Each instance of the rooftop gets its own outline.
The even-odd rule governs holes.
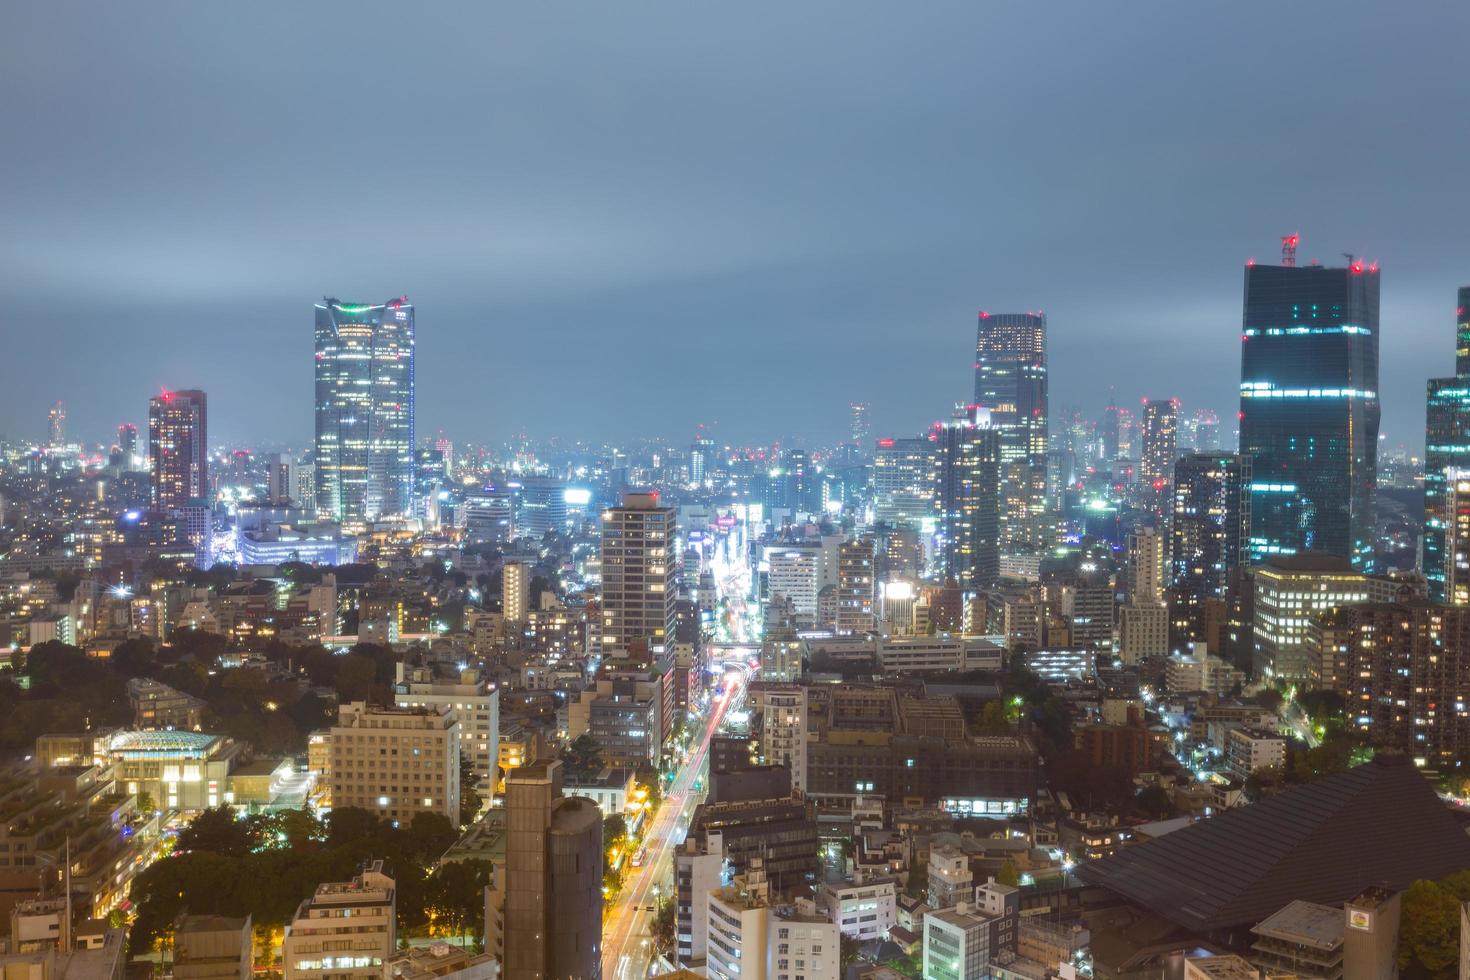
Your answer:
[[[1295,944],[1330,950],[1340,947],[1343,943],[1345,923],[1344,911],[1340,908],[1296,900],[1257,925],[1253,930],[1256,934],[1283,940]]]

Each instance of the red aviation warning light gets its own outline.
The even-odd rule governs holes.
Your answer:
[[[1299,234],[1294,233],[1290,235],[1281,236],[1281,264],[1285,267],[1296,267],[1296,253],[1300,238]]]

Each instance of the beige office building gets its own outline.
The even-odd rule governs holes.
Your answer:
[[[430,707],[408,708],[387,708],[356,702],[339,707],[339,722],[330,732],[329,784],[333,807],[360,807],[388,819],[406,822],[419,812],[440,813],[458,826],[460,801],[460,726],[456,713]]]

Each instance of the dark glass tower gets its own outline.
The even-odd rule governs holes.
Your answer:
[[[981,311],[978,322],[975,367],[974,403],[990,413],[991,427],[998,433],[1001,457],[1001,474],[1007,487],[1003,534],[1009,543],[1022,543],[1035,536],[1036,526],[1045,510],[1046,470],[1048,443],[1048,388],[1046,354],[1046,319],[1043,313],[994,314]]]
[[[1470,287],[1460,287],[1456,315],[1457,348],[1455,377],[1429,379],[1427,387],[1426,436],[1424,494],[1425,508],[1421,566],[1428,581],[1430,598],[1442,602],[1453,601],[1447,588],[1446,541],[1449,527],[1447,470],[1470,469]]]
[[[944,576],[955,580],[963,590],[971,591],[992,586],[999,574],[1000,504],[1000,430],[979,423],[968,413],[958,411],[953,419],[939,428],[937,434],[936,494],[942,538],[942,560]]]
[[[1372,569],[1377,446],[1380,412],[1378,389],[1379,274],[1376,266],[1355,261],[1345,268],[1249,265],[1245,272],[1240,418],[1240,452],[1253,458],[1250,549],[1253,560],[1311,550],[1348,558],[1358,569]]]
[[[1233,574],[1243,561],[1250,537],[1249,488],[1252,483],[1251,459],[1236,454],[1194,453],[1182,457],[1174,467],[1170,528],[1170,576],[1173,592],[1182,616],[1187,619],[1189,636],[1201,636],[1201,614],[1206,599],[1225,599]]]
[[[363,522],[410,512],[415,482],[414,309],[403,297],[384,304],[348,304],[329,298],[316,306],[315,335],[315,472],[318,511],[344,522]]]

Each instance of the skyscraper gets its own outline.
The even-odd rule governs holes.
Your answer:
[[[1144,401],[1140,475],[1146,491],[1161,497],[1168,488],[1172,476],[1177,444],[1178,412],[1179,404],[1177,399],[1153,399]]]
[[[117,428],[118,447],[122,456],[124,468],[130,470],[134,468],[138,450],[138,433],[137,426],[131,423],[123,423]]]
[[[1234,454],[1193,453],[1180,459],[1175,466],[1170,527],[1170,577],[1174,598],[1188,624],[1189,636],[1200,638],[1202,608],[1207,599],[1224,599],[1238,567],[1247,560],[1250,535],[1250,493],[1252,470],[1250,458]]]
[[[843,541],[839,547],[839,554],[836,631],[840,634],[864,633],[872,630],[875,625],[875,604],[876,592],[874,539],[869,535]]]
[[[207,401],[205,393],[199,390],[183,390],[164,393],[149,400],[149,454],[154,509],[164,513],[187,506],[191,501],[209,497],[207,430]]]
[[[1376,462],[1380,409],[1378,397],[1379,301],[1380,278],[1377,267],[1354,259],[1345,267],[1248,264],[1245,271],[1240,418],[1240,452],[1253,458],[1251,493],[1251,552],[1255,559],[1310,550],[1350,558],[1355,568],[1373,567]]]
[[[918,528],[924,519],[932,518],[934,499],[934,466],[935,444],[926,438],[885,438],[877,440],[873,466],[874,522],[896,528]]]
[[[1421,566],[1428,581],[1430,598],[1443,602],[1456,602],[1447,585],[1447,578],[1454,573],[1447,564],[1450,557],[1446,542],[1454,516],[1448,505],[1447,469],[1470,467],[1470,286],[1459,288],[1456,315],[1457,349],[1455,377],[1429,379],[1427,389],[1424,501],[1425,508]]]
[[[66,424],[66,409],[63,401],[55,401],[49,411],[48,416],[48,445],[52,447],[59,447],[65,444]]]
[[[403,296],[382,305],[348,304],[329,297],[315,307],[315,462],[318,511],[342,521],[359,522],[408,513],[411,509],[415,474],[414,354],[415,344],[414,309]]]
[[[974,417],[962,410],[938,429],[937,498],[943,572],[967,592],[991,586],[999,575],[1000,507],[1000,431],[990,427],[982,409]]]
[[[868,447],[871,433],[869,418],[869,405],[865,402],[854,402],[849,405],[850,413],[850,437],[852,445],[861,451],[865,451]]]
[[[622,505],[604,510],[601,544],[602,598],[602,649],[605,657],[627,658],[635,643],[645,644],[649,654],[661,654],[672,648],[677,590],[674,544],[675,509],[660,505],[657,492],[626,492]]]
[[[1046,319],[1043,313],[993,314],[981,311],[978,321],[975,366],[974,404],[989,411],[991,427],[999,433],[1002,476],[1007,485],[1007,497],[1016,502],[1004,514],[1003,538],[1012,546],[1033,543],[1040,517],[1045,512],[1046,470],[1048,439],[1048,389],[1046,355]]]

